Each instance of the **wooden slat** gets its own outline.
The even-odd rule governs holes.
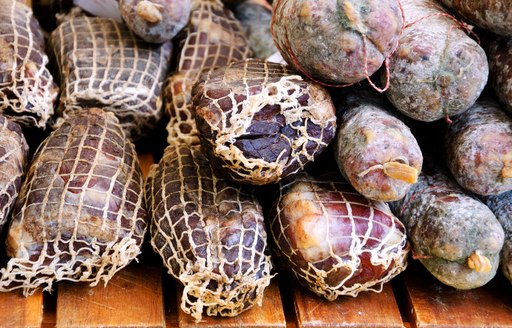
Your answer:
[[[471,290],[457,290],[439,282],[418,264],[409,266],[405,273],[405,288],[410,308],[412,327],[429,327],[433,328],[446,327],[512,327],[512,285],[500,274],[484,287]]]
[[[368,292],[361,293],[355,298],[349,296],[345,297],[340,297],[336,300],[332,302],[318,296],[306,289],[297,285],[294,289],[293,294],[297,319],[297,325],[299,328],[320,327],[403,327],[403,322],[390,283],[384,285],[382,293]]]
[[[111,279],[105,288],[103,286],[91,287],[85,283],[61,283],[58,287],[56,318],[57,327],[165,327],[161,278],[161,267],[152,265],[133,264],[119,272]]]
[[[31,296],[27,297],[22,296],[21,292],[17,291],[6,293],[0,293],[0,327],[40,327],[42,323],[43,315],[43,299],[41,289]]]
[[[261,308],[257,305],[235,317],[211,317],[204,315],[199,323],[196,323],[194,319],[180,309],[178,309],[179,328],[193,328],[197,327],[204,328],[232,328],[236,327],[251,328],[282,328],[286,327],[285,317],[278,285],[275,278],[265,290]],[[180,298],[183,290],[183,286],[177,286],[177,299],[178,307],[180,303]]]
[[[144,177],[146,177],[150,168],[150,167],[154,162],[154,158],[152,153],[139,153],[138,156],[142,172]]]

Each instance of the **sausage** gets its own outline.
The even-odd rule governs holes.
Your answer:
[[[406,268],[409,249],[404,226],[391,212],[387,204],[383,202],[367,200],[353,189],[338,173],[325,173],[318,176],[299,174],[281,181],[275,203],[269,216],[270,230],[276,255],[276,263],[280,263],[292,273],[300,283],[318,295],[332,301],[342,295],[357,296],[359,292],[366,291],[382,292],[383,285]]]
[[[380,68],[385,60],[395,50],[403,25],[403,21],[398,0],[365,0],[361,1],[345,0],[341,1],[335,0],[312,1],[304,0],[280,0],[274,1],[273,8],[272,31],[275,43],[285,61],[308,77],[326,84],[353,84],[368,78]]]
[[[413,258],[418,259],[433,276],[446,285],[459,289],[470,289],[483,286],[495,276],[499,265],[499,255],[504,242],[504,231],[491,210],[480,201],[466,193],[453,179],[440,169],[435,167],[430,163],[426,163],[417,183],[412,187],[404,198],[391,204],[392,209],[396,215],[405,225],[408,238],[412,245]]]
[[[0,110],[2,114],[20,124],[31,127],[45,128],[54,112],[54,103],[58,95],[59,90],[53,81],[52,76],[47,68],[48,58],[44,50],[45,46],[44,37],[37,20],[33,16],[31,8],[16,0],[0,0],[0,49]]]
[[[386,94],[388,98],[399,111],[416,120],[429,122],[461,113],[469,108],[478,98],[487,82],[489,69],[486,54],[479,44],[468,36],[460,23],[448,15],[445,9],[432,0],[403,0],[402,4],[406,22],[398,47],[390,59],[390,84]],[[387,76],[384,71],[381,76],[382,81],[386,80]]]
[[[340,170],[343,175],[357,191],[367,198],[382,201],[393,201],[403,198],[410,188],[416,181],[421,170],[423,159],[420,147],[408,127],[389,110],[384,102],[372,93],[361,91],[357,92],[353,91],[344,93],[343,99],[338,107],[338,128],[333,148],[336,161]]]
[[[274,183],[303,169],[307,163],[312,162],[327,146],[333,140],[336,129],[336,119],[334,106],[327,90],[317,84],[303,79],[285,66],[256,59],[249,59],[244,61],[236,62],[203,75],[192,91],[194,112],[202,146],[207,155],[219,172],[237,182],[261,185]]]
[[[93,287],[102,281],[108,282],[116,272],[124,267],[139,254],[146,227],[146,212],[143,206],[143,179],[135,148],[127,139],[114,114],[95,108],[70,111],[67,117],[59,121],[59,125],[40,145],[28,170],[13,211],[12,221],[7,231],[6,248],[9,259],[6,267],[0,270],[0,292],[22,288],[25,294],[31,294],[40,287],[50,291],[54,282],[63,280],[90,282]]]
[[[119,6],[121,15],[124,21],[132,31],[147,42],[160,43],[166,42],[172,39],[183,29],[187,22],[190,14],[191,4],[191,0],[119,0]]]
[[[162,115],[162,105],[161,88],[170,63],[172,44],[152,45],[144,42],[138,38],[123,24],[108,18],[98,17],[79,16],[70,18],[61,24],[51,34],[52,47],[60,72],[62,93],[60,97],[59,114],[85,107],[98,107],[114,112],[131,138],[137,140],[149,134],[156,126]]]
[[[512,113],[512,37],[507,37],[489,36],[490,40],[488,46],[486,47],[488,58],[490,71],[489,74],[489,82],[500,102],[508,112]]]
[[[442,3],[466,21],[475,25],[498,34],[512,36],[512,3],[507,0],[487,0],[483,1],[479,0],[441,0]]]
[[[249,53],[248,41],[241,25],[234,17],[232,12],[225,8],[219,0],[194,0],[190,20],[186,28],[186,37],[182,42],[177,71],[166,80],[163,92],[165,103],[165,110],[169,117],[169,121],[167,125],[168,143],[179,141],[195,144],[199,143],[199,139],[192,107],[191,93],[192,87],[199,79],[201,73],[210,71],[216,68],[225,66],[232,62],[242,60],[248,57]]]
[[[446,156],[448,165],[454,177],[461,186],[477,194],[484,195],[498,194],[512,189],[512,119],[502,110],[497,102],[490,98],[481,98],[470,109],[454,118],[454,123],[449,126],[446,137]]]
[[[505,239],[503,248],[500,254],[501,266],[502,271],[506,278],[512,283],[512,190],[499,195],[487,196],[482,197],[484,202],[494,213],[504,229],[505,235]]]
[[[165,150],[161,161],[152,167],[148,176],[145,189],[145,197],[151,219],[151,243],[155,251],[160,254],[169,273],[184,285],[180,308],[199,322],[205,309],[207,315],[235,316],[257,304],[261,305],[264,289],[270,284],[272,264],[267,251],[266,233],[262,209],[251,188],[244,187],[221,178],[213,170],[208,160],[203,154],[199,145],[191,145],[181,142],[173,142]]]
[[[8,221],[10,214],[18,195],[26,167],[28,163],[29,148],[20,126],[16,123],[8,119],[4,116],[0,115],[0,232]]]

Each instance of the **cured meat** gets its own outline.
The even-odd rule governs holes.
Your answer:
[[[279,193],[269,222],[277,256],[277,261],[290,271],[301,283],[318,295],[331,301],[342,295],[357,296],[359,292],[366,291],[381,292],[384,284],[405,269],[407,264],[408,247],[404,227],[384,202],[367,200],[353,189],[339,174],[331,173],[324,174],[317,177],[313,177],[300,174],[279,185]]]
[[[69,116],[59,122],[59,126],[43,141],[35,155],[19,194],[8,231],[6,244],[7,254],[11,258],[6,267],[0,270],[0,292],[22,288],[25,294],[30,294],[40,287],[50,291],[54,282],[62,280],[91,282],[92,287],[101,281],[108,282],[116,272],[124,267],[139,254],[146,227],[146,212],[143,206],[143,179],[134,146],[126,137],[115,116],[100,109],[91,108],[69,112]]]
[[[46,67],[48,63],[48,58],[44,51],[44,37],[37,20],[33,16],[31,8],[16,0],[0,0],[0,111],[6,116],[18,123],[28,126],[33,126],[44,128],[54,112],[54,103],[58,94],[58,87],[54,84],[52,76]]]
[[[151,243],[155,251],[160,254],[169,273],[184,285],[181,301],[181,309],[199,321],[205,309],[207,315],[235,316],[256,304],[261,305],[264,290],[270,283],[272,265],[268,254],[265,228],[262,209],[250,188],[242,187],[217,176],[208,161],[203,155],[199,145],[188,145],[184,143],[171,143],[166,149],[160,162],[152,167],[146,183],[146,201],[151,219]]]
[[[338,108],[338,129],[334,145],[335,157],[341,172],[354,188],[364,196],[373,200],[392,201],[403,198],[410,188],[416,181],[421,170],[423,159],[421,150],[415,138],[407,126],[387,109],[387,105],[380,99],[371,93],[361,91],[359,92],[346,92]]]
[[[125,25],[108,18],[99,17],[77,16],[64,21],[51,35],[52,46],[60,69],[62,93],[60,99],[59,112],[67,112],[84,107],[98,107],[113,112],[132,139],[138,139],[148,134],[156,125],[162,115],[162,105],[161,88],[169,66],[172,44],[154,45],[144,42],[135,36]]]
[[[512,2],[505,0],[441,0],[441,2],[466,21],[480,27],[498,34],[512,36]]]
[[[273,18],[271,25],[275,43],[285,61],[311,79],[329,84],[352,84],[367,79],[380,68],[388,57],[396,48],[403,26],[399,0],[325,0],[321,1],[301,0],[280,0],[274,2]]]
[[[173,74],[167,79],[164,89],[165,109],[170,118],[167,126],[168,136],[168,142],[181,141],[191,144],[199,144],[199,139],[192,107],[191,93],[192,87],[199,79],[202,72],[207,72],[219,67],[225,66],[232,62],[242,60],[248,57],[249,53],[248,42],[240,24],[234,17],[231,11],[226,9],[220,0],[194,0],[190,20],[186,28],[186,36],[182,43],[177,72]]]
[[[390,59],[390,86],[386,93],[389,99],[397,109],[406,115],[416,120],[429,122],[461,113],[474,104],[487,82],[489,71],[486,54],[479,44],[468,36],[462,24],[449,15],[443,7],[433,0],[401,0],[406,24],[400,39],[399,46]],[[387,80],[387,74],[382,73],[381,81]]]
[[[505,235],[505,239],[503,248],[500,254],[501,266],[502,271],[506,278],[512,283],[512,191],[498,195],[482,197],[484,202],[493,212],[504,229]]]
[[[120,11],[124,21],[135,33],[147,42],[161,43],[172,40],[186,24],[190,14],[191,0],[119,0]]]
[[[454,119],[454,123],[449,126],[446,138],[446,155],[449,168],[457,182],[466,189],[481,195],[490,195],[512,190],[512,119],[500,108],[499,104],[490,98],[481,98],[468,110]]]
[[[205,74],[195,86],[192,92],[197,125],[200,135],[201,144],[214,166],[234,181],[260,185],[274,183],[285,177],[298,172],[323,151],[334,137],[336,129],[335,109],[329,94],[324,88],[315,83],[305,80],[285,66],[256,59],[248,59]]]
[[[433,276],[443,283],[458,289],[470,289],[483,286],[495,276],[499,265],[499,254],[502,248],[504,240],[504,232],[500,224],[490,209],[480,201],[465,193],[457,183],[443,172],[428,163],[416,183],[402,200],[392,203],[392,208],[397,216],[404,224],[407,230],[407,235],[412,245],[413,257],[417,258]]]
[[[500,102],[508,112],[512,113],[512,37],[505,37],[489,36],[490,41],[486,48],[488,57],[490,70],[489,75],[489,82],[496,94]]]
[[[17,198],[26,166],[27,166],[29,149],[21,128],[18,124],[9,120],[0,114],[0,233],[6,223]]]

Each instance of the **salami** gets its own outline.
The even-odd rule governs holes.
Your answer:
[[[278,261],[294,275],[298,281],[320,296],[332,301],[342,295],[357,296],[359,292],[366,291],[380,292],[384,284],[406,268],[409,248],[407,243],[404,226],[391,212],[385,202],[367,200],[359,194],[337,173],[325,173],[316,177],[300,174],[282,181],[279,185],[279,193],[273,208],[273,212],[269,217],[270,229],[274,243]]]
[[[271,24],[275,43],[285,61],[310,78],[324,83],[341,85],[355,83],[367,79],[380,68],[387,57],[395,50],[403,25],[403,21],[398,0],[365,0],[361,1],[347,0],[340,1],[330,0],[317,1],[305,0],[280,0],[274,1],[273,19]]]
[[[478,98],[487,82],[488,76],[488,66],[486,54],[479,44],[468,36],[462,24],[449,15],[435,0],[402,0],[406,24],[400,39],[399,46],[390,59],[390,85],[386,94],[395,107],[407,116],[417,120],[429,122],[461,113],[469,108]],[[387,77],[383,72],[382,77],[383,82]]]
[[[497,219],[487,206],[480,201],[470,196],[452,179],[439,169],[428,166],[422,173],[417,182],[402,200],[392,203],[392,208],[397,216],[404,224],[407,230],[407,236],[412,245],[413,257],[417,258],[433,276],[443,283],[458,289],[470,289],[483,286],[495,276],[499,265],[499,255],[504,242],[504,231]]]
[[[172,48],[171,42],[160,45],[149,44],[136,37],[125,25],[112,19],[100,17],[82,16],[67,18],[51,35],[52,47],[60,70],[61,80],[60,112],[67,112],[86,107],[97,107],[114,112],[130,138],[136,140],[149,134],[162,116],[162,105],[161,88],[169,66]]]
[[[204,310],[208,315],[234,316],[257,304],[261,305],[264,290],[270,283],[272,265],[267,250],[266,234],[262,210],[251,189],[230,182],[217,176],[206,157],[202,153],[200,146],[174,142],[167,147],[160,162],[151,169],[146,184],[146,201],[152,221],[151,226],[151,243],[155,251],[160,254],[169,273],[184,285],[181,301],[181,309],[199,321]]]
[[[218,170],[234,181],[259,185],[274,183],[303,169],[307,163],[312,162],[327,146],[333,140],[336,129],[335,109],[329,94],[324,88],[299,76],[285,66],[256,59],[249,59],[244,61],[236,62],[203,75],[192,91],[194,108],[201,143],[212,163]]]
[[[248,42],[240,24],[234,17],[231,11],[226,9],[220,0],[194,0],[192,6],[192,10],[190,20],[186,28],[186,36],[182,43],[177,72],[171,75],[166,81],[164,89],[165,110],[169,117],[167,128],[169,144],[175,141],[185,142],[189,144],[196,144],[200,142],[192,109],[191,91],[193,86],[199,79],[201,73],[210,71],[218,67],[225,66],[232,62],[242,60],[248,57],[249,53]]]
[[[506,110],[512,113],[512,37],[505,37],[489,36],[490,40],[487,49],[490,73],[489,74],[489,80],[490,84],[494,90],[497,97]]]
[[[387,109],[385,102],[369,92],[346,92],[343,97],[344,98],[338,106],[338,129],[334,144],[335,159],[341,172],[354,188],[364,196],[370,199],[384,201],[393,201],[403,198],[410,188],[416,181],[422,167],[423,157],[417,141],[407,126]]]
[[[505,242],[500,256],[501,260],[501,269],[506,278],[512,283],[512,191],[497,195],[482,197],[484,202],[494,213],[499,221],[502,225],[505,233]]]
[[[466,21],[482,28],[493,32],[497,34],[512,36],[512,2],[505,0],[441,0],[441,2]]]
[[[11,121],[4,116],[0,115],[0,233],[10,217],[9,216],[17,198],[20,188],[25,169],[28,163],[28,157],[29,149],[21,128],[17,123]]]
[[[469,110],[457,116],[449,127],[446,139],[446,155],[449,168],[457,182],[466,189],[481,195],[487,195],[498,194],[512,189],[512,119],[500,108],[499,104],[490,98],[481,98]]]
[[[172,40],[186,24],[190,14],[191,0],[119,0],[120,13],[124,21],[128,26],[136,34],[147,42],[160,43]]]
[[[47,68],[48,58],[44,51],[45,47],[44,37],[37,20],[33,16],[32,9],[17,0],[0,0],[0,110],[2,114],[20,124],[31,127],[45,128],[54,111],[54,103],[58,95],[58,87],[54,84],[52,76]]]
[[[8,229],[6,245],[7,254],[10,258],[6,267],[0,270],[0,291],[8,291],[21,288],[26,296],[41,287],[50,291],[53,283],[61,280],[90,282],[93,287],[102,281],[108,282],[116,272],[131,262],[139,253],[146,227],[146,212],[143,206],[143,180],[134,145],[126,137],[114,114],[95,108],[71,111],[69,116],[59,122],[59,126],[40,145],[28,170],[13,211],[12,221]]]

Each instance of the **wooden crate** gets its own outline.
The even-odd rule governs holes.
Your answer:
[[[38,292],[26,299],[18,292],[0,293],[0,327],[181,327],[230,328],[234,327],[257,328],[368,327],[512,327],[512,285],[500,274],[485,287],[468,291],[460,291],[442,285],[433,278],[417,263],[412,263],[405,272],[386,285],[382,293],[362,293],[356,298],[348,297],[332,302],[321,299],[298,285],[292,277],[285,273],[280,273],[266,290],[262,307],[255,307],[234,318],[204,317],[198,324],[178,308],[181,289],[165,272],[158,257],[148,246],[143,251],[140,263],[134,263],[118,273],[106,286],[91,287],[83,283],[58,282],[52,294]],[[139,156],[145,175],[153,161],[153,155],[144,152]]]

